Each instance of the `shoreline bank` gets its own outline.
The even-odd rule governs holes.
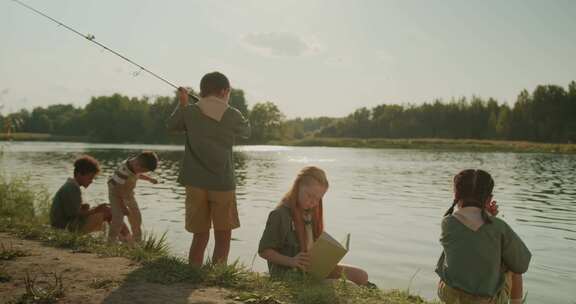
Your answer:
[[[241,145],[277,145],[303,147],[330,147],[353,148],[394,149],[414,149],[440,151],[485,152],[543,153],[564,154],[576,154],[576,144],[568,143],[543,143],[523,141],[491,140],[461,139],[423,138],[405,139],[373,138],[366,139],[358,138],[331,138],[312,137],[308,138],[293,140],[279,140],[256,144],[250,143],[244,143]],[[92,141],[87,137],[68,136],[45,134],[21,133],[14,133],[10,135],[10,140],[6,134],[0,133],[0,142],[8,142],[12,141],[17,142],[66,142],[112,144],[136,144],[141,145],[152,144],[164,144],[179,145],[182,143],[140,143],[98,142]]]

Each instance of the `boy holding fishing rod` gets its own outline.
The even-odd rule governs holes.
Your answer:
[[[240,226],[236,202],[234,164],[233,152],[232,148],[237,137],[248,138],[250,133],[249,121],[236,109],[228,104],[231,88],[229,81],[226,76],[218,72],[212,72],[203,76],[200,83],[200,100],[190,105],[188,92],[183,88],[178,89],[178,104],[168,121],[169,130],[184,132],[186,140],[183,160],[178,180],[186,189],[185,206],[186,210],[185,229],[194,234],[189,254],[189,264],[201,267],[204,259],[204,252],[209,240],[211,226],[214,230],[215,245],[212,260],[216,263],[226,263],[230,249],[231,231]]]

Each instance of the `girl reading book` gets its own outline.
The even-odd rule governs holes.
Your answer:
[[[291,188],[284,196],[280,203],[269,215],[259,246],[258,252],[261,257],[267,260],[270,276],[278,276],[291,269],[298,269],[306,271],[310,264],[310,258],[309,251],[315,241],[323,232],[323,209],[322,199],[328,188],[328,181],[324,171],[318,167],[310,166],[302,169],[297,176]],[[349,280],[359,285],[368,285],[368,276],[365,271],[357,267],[338,264],[327,277],[331,279],[337,279],[343,276]]]
[[[441,241],[443,252],[438,262],[436,271],[440,278],[438,293],[440,299],[446,303],[496,304],[505,303],[522,303],[522,274],[527,271],[531,256],[530,252],[518,236],[507,223],[496,217],[497,207],[492,195],[494,184],[492,177],[486,171],[469,169],[462,171],[454,177],[454,201],[451,208],[447,211],[441,225]],[[456,205],[458,209],[454,212]]]

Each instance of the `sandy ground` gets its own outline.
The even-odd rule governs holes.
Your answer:
[[[137,264],[125,258],[102,258],[94,254],[80,253],[44,246],[38,242],[19,239],[5,233],[0,233],[0,244],[6,246],[27,251],[29,256],[21,257],[8,261],[0,261],[0,268],[12,278],[7,282],[0,282],[0,303],[5,303],[17,297],[25,292],[24,279],[28,271],[31,277],[36,277],[40,287],[45,282],[54,282],[53,277],[45,274],[55,273],[62,275],[65,294],[57,303],[185,303],[208,304],[225,304],[240,303],[227,298],[230,292],[217,288],[206,288],[188,284],[178,284],[164,285],[146,282],[136,274],[139,268]]]

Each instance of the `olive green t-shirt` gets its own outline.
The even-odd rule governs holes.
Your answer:
[[[452,215],[443,218],[441,228],[442,232],[440,240],[443,250],[435,271],[448,286],[460,289],[470,294],[481,296],[492,297],[504,286],[505,280],[504,275],[505,271],[511,271],[515,273],[526,273],[531,257],[531,253],[523,242],[507,223],[497,217],[492,217],[492,223],[485,223],[476,232],[469,228]]]
[[[273,249],[284,256],[294,257],[300,252],[300,248],[293,222],[290,208],[284,205],[281,205],[269,213],[265,229],[260,240],[258,251],[259,253],[267,249]],[[286,266],[275,264],[268,261],[268,268],[271,276],[280,275],[292,268]]]
[[[168,121],[168,128],[175,131],[184,131],[186,135],[186,141],[184,157],[181,165],[178,182],[183,185],[193,186],[208,190],[221,191],[235,190],[234,158],[232,150],[236,137],[247,138],[250,134],[250,126],[248,120],[244,118],[240,111],[230,106],[226,109],[220,121],[214,120],[203,114],[200,108],[195,103],[185,106],[177,106]]]
[[[60,188],[56,193],[52,201],[50,212],[50,218],[51,226],[55,228],[64,229],[69,225],[82,219],[78,214],[80,210],[82,202],[81,190],[79,185],[73,178],[69,178]]]

